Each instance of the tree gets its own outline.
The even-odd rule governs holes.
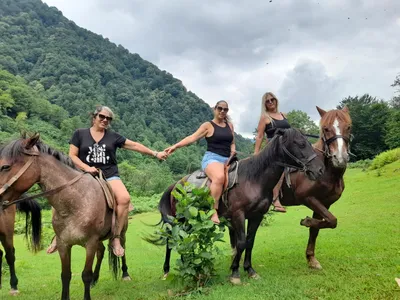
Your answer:
[[[352,130],[354,137],[351,148],[357,159],[370,159],[382,152],[388,149],[388,147],[385,142],[386,122],[390,109],[387,102],[375,98],[367,94],[360,97],[347,97],[340,102],[338,109],[342,109],[344,106],[348,106],[353,125]]]
[[[311,120],[311,118],[305,112],[298,110],[293,110],[287,113],[287,118],[291,126],[292,127],[298,129],[304,133],[306,134],[315,135],[319,135],[319,129],[315,122]],[[309,138],[309,140],[313,143],[317,141],[317,139],[315,138]]]
[[[400,147],[400,109],[396,109],[396,110],[391,111],[386,123],[386,127],[385,142],[387,146],[391,149],[395,148]]]

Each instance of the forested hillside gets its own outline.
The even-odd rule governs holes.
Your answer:
[[[116,45],[101,36],[79,27],[65,17],[55,7],[50,7],[38,0],[0,0],[0,68],[6,71],[1,72],[2,91],[0,106],[3,114],[0,124],[1,138],[17,134],[20,128],[40,131],[46,142],[66,150],[68,140],[75,128],[89,125],[88,114],[98,103],[110,106],[117,115],[117,120],[113,124],[113,128],[130,138],[157,149],[162,149],[179,140],[196,129],[201,123],[212,118],[212,111],[209,105],[184,87],[181,81],[151,63],[144,60],[137,54],[132,54],[120,45]],[[199,167],[201,156],[204,150],[204,142],[178,151],[165,164],[173,174],[181,174]],[[142,164],[143,157],[127,151],[121,151],[119,156],[134,165]],[[253,149],[250,141],[237,135],[237,149],[242,152],[251,153]]]

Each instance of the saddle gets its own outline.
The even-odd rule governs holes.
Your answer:
[[[99,183],[104,193],[106,200],[108,208],[115,211],[116,202],[115,197],[115,195],[110,184],[106,181],[103,174],[101,170],[99,168],[99,171],[98,176],[93,177],[99,182]]]
[[[236,156],[231,156],[225,165],[225,178],[223,186],[223,192],[221,197],[225,205],[227,206],[228,200],[227,196],[230,189],[234,187],[237,182],[237,174],[239,166],[239,162]],[[206,173],[202,170],[197,170],[184,178],[184,181],[194,185],[194,186],[199,187],[209,186],[211,182]]]

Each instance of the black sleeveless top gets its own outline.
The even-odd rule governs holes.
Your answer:
[[[225,157],[229,157],[230,155],[231,150],[231,146],[233,139],[233,134],[231,129],[227,122],[225,127],[221,127],[217,125],[212,121],[210,121],[210,122],[214,128],[214,132],[212,136],[210,137],[206,137],[207,145],[207,151],[209,151],[220,155]]]
[[[286,129],[291,128],[291,127],[287,119],[282,115],[283,119],[282,120],[278,120],[271,117],[273,120],[274,121],[266,125],[265,130],[266,135],[267,133],[267,138],[269,139],[273,138],[275,132],[277,128]]]

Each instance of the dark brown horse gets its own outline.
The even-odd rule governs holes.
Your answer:
[[[82,276],[84,284],[84,299],[90,299],[90,287],[98,280],[101,263],[104,255],[105,248],[102,241],[111,238],[112,216],[112,210],[108,208],[103,190],[98,182],[92,175],[82,172],[76,168],[70,158],[39,141],[39,135],[29,138],[12,141],[0,149],[0,167],[2,171],[0,178],[0,205],[6,206],[16,202],[20,196],[36,183],[41,187],[50,205],[54,208],[53,227],[56,234],[57,244],[62,266],[61,276],[62,282],[62,300],[70,299],[69,290],[71,275],[71,249],[73,245],[79,245],[86,248],[86,260]],[[110,263],[115,276],[117,276],[119,259],[113,254],[113,250],[109,252]],[[130,279],[127,269],[125,255],[122,259],[123,279]],[[121,233],[121,242],[124,247],[127,226],[126,222]],[[94,258],[97,253],[97,260],[95,271],[92,270]]]
[[[309,227],[309,238],[306,253],[308,264],[311,268],[322,269],[321,265],[315,257],[315,244],[320,229],[327,228],[336,228],[337,224],[337,218],[329,212],[329,207],[339,199],[344,189],[344,184],[343,177],[350,155],[349,145],[351,134],[351,119],[346,107],[341,110],[332,110],[327,112],[317,106],[317,109],[321,117],[320,126],[320,139],[314,144],[318,157],[318,161],[322,162],[325,166],[325,172],[317,181],[310,181],[302,172],[294,172],[290,174],[290,185],[285,181],[282,188],[283,196],[281,203],[286,206],[305,205],[313,211],[313,218],[307,217],[301,221],[300,225]]]
[[[227,207],[222,200],[219,205],[218,214],[231,220],[230,234],[232,246],[235,250],[235,255],[231,266],[232,272],[230,279],[232,283],[240,283],[239,266],[242,253],[246,250],[245,254],[244,267],[250,277],[257,278],[258,276],[251,263],[252,250],[257,230],[272,201],[272,190],[279,180],[285,166],[290,165],[302,171],[305,177],[311,181],[317,179],[324,172],[324,166],[322,160],[316,160],[316,154],[312,146],[298,130],[291,129],[284,131],[278,131],[276,135],[260,153],[249,158],[240,160],[238,165],[237,184],[228,191]],[[173,215],[174,209],[171,205],[171,193],[175,185],[171,185],[163,195],[160,201],[159,208],[164,222],[168,222],[167,215]],[[164,267],[164,277],[168,274],[170,267],[170,250],[167,243]],[[248,220],[247,237],[245,225],[246,218]]]
[[[6,210],[2,211],[0,210],[0,242],[3,246],[5,253],[5,258],[10,270],[10,285],[11,287],[10,294],[15,295],[19,293],[18,288],[18,280],[15,269],[15,252],[13,240],[14,232],[14,227],[16,212],[22,212],[26,214],[25,236],[30,249],[35,252],[40,251],[41,225],[41,209],[38,203],[33,200],[26,200],[13,205]],[[3,252],[0,248],[0,289],[2,285],[2,264]],[[2,173],[6,170],[1,169],[0,174]],[[29,232],[31,236],[29,239]]]

